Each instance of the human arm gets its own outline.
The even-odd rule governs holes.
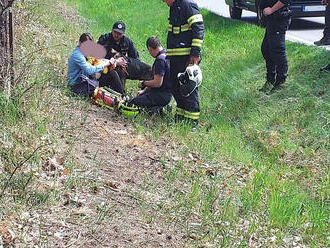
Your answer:
[[[266,16],[273,14],[275,12],[285,6],[287,1],[280,0],[276,2],[272,7],[268,7],[264,9],[263,10],[263,14]]]
[[[192,31],[192,40],[190,56],[190,63],[196,64],[200,61],[201,53],[201,49],[203,42],[205,28],[204,27],[203,18],[199,11],[198,6],[194,3],[192,3],[187,6],[186,5],[187,11],[187,21]]]
[[[139,87],[142,88],[146,87],[153,88],[159,88],[162,86],[164,78],[166,71],[168,68],[168,63],[165,59],[165,54],[160,55],[162,56],[157,57],[153,65],[153,72],[154,72],[152,80],[144,81],[140,81],[139,83]]]
[[[135,47],[134,46],[134,42],[128,38],[127,37],[128,41],[128,51],[127,53],[128,57],[129,57],[137,59],[139,58],[139,54]]]
[[[98,44],[105,45],[110,38],[110,33],[106,34],[104,34],[100,36],[97,42]]]
[[[158,88],[162,86],[164,76],[163,75],[155,74],[153,79],[152,80],[144,81],[140,81],[139,84],[139,88],[149,87],[152,88]]]
[[[88,63],[84,55],[80,52],[76,52],[72,58],[74,63],[81,69],[84,74],[88,75],[92,75],[98,72],[100,72],[105,68],[103,67],[110,65],[109,60],[107,60],[95,66]]]

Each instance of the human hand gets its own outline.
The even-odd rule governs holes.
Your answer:
[[[272,14],[273,12],[271,7],[266,7],[268,8],[263,9],[263,12],[264,16],[267,16]]]
[[[101,77],[101,73],[98,72],[92,75],[92,77],[96,80],[97,80]]]
[[[123,68],[124,66],[126,69],[127,65],[127,62],[125,58],[121,57],[117,59],[116,60],[117,65],[118,65]]]
[[[321,4],[324,5],[328,5],[328,0],[321,0]]]
[[[198,64],[200,62],[201,58],[198,56],[191,56],[189,62],[189,64]]]
[[[146,87],[144,83],[146,82],[142,80],[143,81],[139,81],[138,86],[141,90],[142,89]]]
[[[111,65],[111,64],[110,60],[106,59],[101,59],[100,61],[103,66],[106,67]]]
[[[137,96],[144,94],[146,91],[147,87],[144,88],[144,89],[137,92]]]

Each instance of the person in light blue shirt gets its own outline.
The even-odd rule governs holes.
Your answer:
[[[93,41],[91,34],[87,33],[83,33],[80,37],[78,46],[74,49],[71,55],[68,60],[67,81],[68,85],[73,92],[80,95],[88,96],[93,92],[96,87],[101,86],[107,86],[116,91],[120,93],[124,93],[123,92],[120,79],[116,71],[109,71],[107,77],[108,80],[100,86],[98,80],[93,80],[92,77],[94,74],[102,72],[104,68],[111,65],[110,60],[100,60],[100,64],[94,66],[87,62],[87,59],[80,49],[82,43],[89,40]]]

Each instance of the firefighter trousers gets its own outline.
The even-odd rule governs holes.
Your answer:
[[[184,72],[188,64],[189,60],[189,56],[174,56],[170,58],[170,77],[172,85],[172,92],[173,96],[176,101],[177,105],[177,109],[176,114],[177,116],[186,118],[186,119],[194,121],[198,121],[200,113],[199,99],[198,92],[198,87],[187,97],[183,96],[180,91],[180,84],[177,76],[179,72],[180,73]]]

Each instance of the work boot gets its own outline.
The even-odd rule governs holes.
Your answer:
[[[271,82],[267,81],[266,81],[263,86],[259,89],[260,92],[264,92],[264,93],[270,90],[273,86],[273,84]]]
[[[330,62],[329,64],[321,68],[320,69],[321,72],[330,72]]]
[[[270,95],[279,90],[283,88],[284,86],[285,80],[280,80],[282,81],[276,81],[274,84],[273,88],[269,91],[268,95]]]
[[[318,41],[316,41],[313,43],[317,46],[321,46],[330,45],[330,38],[326,38],[324,37]]]

